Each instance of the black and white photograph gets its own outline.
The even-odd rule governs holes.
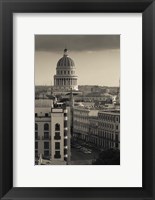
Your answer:
[[[35,81],[34,85],[35,89],[35,105],[34,112],[35,119],[34,142],[35,165],[120,165],[120,106],[120,35],[35,35],[35,44],[34,67]]]

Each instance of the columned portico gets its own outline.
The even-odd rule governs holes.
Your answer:
[[[64,54],[62,58],[58,61],[56,71],[56,75],[54,75],[54,91],[59,91],[64,90],[61,92],[66,91],[70,91],[71,88],[77,91],[78,89],[77,80],[77,76],[75,74],[75,65],[73,60],[68,56],[68,52],[67,49],[64,49]]]

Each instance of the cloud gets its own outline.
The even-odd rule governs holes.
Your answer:
[[[67,48],[72,51],[86,51],[90,52],[102,50],[107,49],[119,49],[120,47],[120,36],[118,35],[35,35],[35,47],[36,51],[42,51],[59,52],[63,50],[61,49]]]

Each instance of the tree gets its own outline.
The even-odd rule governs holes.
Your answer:
[[[120,165],[120,151],[117,149],[107,149],[109,150],[102,151],[99,155],[99,157],[91,164],[96,165]]]

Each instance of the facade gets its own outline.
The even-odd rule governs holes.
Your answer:
[[[69,109],[65,108],[64,108],[55,107],[51,109],[51,160],[54,161],[58,161],[58,160],[62,162],[65,161],[70,161],[70,134],[67,133],[70,131],[70,130],[68,118],[68,113]]]
[[[51,138],[51,131],[50,133],[51,125],[51,118],[50,114],[52,102],[48,100],[35,100],[35,157],[39,157],[41,155],[46,158],[50,159],[51,153],[51,142],[50,144]]]
[[[76,107],[75,109],[74,107],[73,118],[73,135],[74,139],[79,140],[85,141],[88,144],[95,146],[100,149],[108,149],[113,148],[120,149],[120,112],[116,110],[110,111],[105,111],[92,109],[92,110],[84,108]]]
[[[68,91],[72,88],[72,89],[77,91],[78,90],[77,77],[75,73],[75,66],[74,62],[68,55],[68,50],[66,49],[64,49],[64,54],[62,58],[57,62],[56,73],[56,75],[54,75],[54,86],[53,88],[54,92],[59,92],[57,93]]]
[[[77,96],[76,95],[75,100],[79,101],[80,99],[80,101],[89,102],[102,101],[106,102],[108,98],[109,100],[109,97],[105,96]]]
[[[78,86],[80,91],[81,91],[83,95],[87,95],[91,93],[97,93],[104,94],[106,91],[106,87],[102,86],[94,85],[80,85]]]
[[[93,117],[97,117],[98,113],[98,110],[94,110],[94,109],[91,110],[87,108],[79,107],[74,107],[73,112],[73,137],[79,139],[86,141],[89,141],[89,136],[90,122],[90,118]]]
[[[45,100],[36,100],[35,115],[35,156],[37,160],[40,156],[44,159],[46,159],[50,160],[50,164],[67,164],[67,163],[70,159],[70,125],[68,119],[68,112],[70,112],[70,108],[62,106],[64,105],[62,104],[56,104],[53,108],[52,102],[51,100],[47,100],[43,99]]]
[[[95,142],[96,145],[102,147],[100,148],[106,149],[113,148],[120,149],[120,113],[119,111],[115,111],[111,112],[100,111],[98,114],[98,133],[96,134],[97,138]],[[93,133],[92,135],[94,135]]]

